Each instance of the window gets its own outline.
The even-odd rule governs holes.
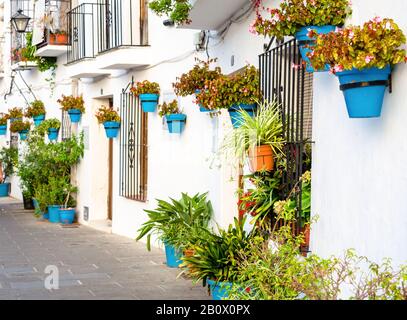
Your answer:
[[[121,125],[120,144],[120,196],[137,201],[146,201],[147,197],[148,147],[148,114],[142,111],[138,98],[134,96],[129,91],[133,84],[133,80],[127,88],[122,91],[121,98],[120,114],[122,121]]]

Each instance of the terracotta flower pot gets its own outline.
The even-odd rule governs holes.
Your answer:
[[[250,148],[248,153],[249,155],[249,161],[250,169],[254,174],[254,172],[263,171],[270,171],[274,169],[274,166],[273,151],[270,145],[262,145],[260,146],[256,146],[252,148]]]

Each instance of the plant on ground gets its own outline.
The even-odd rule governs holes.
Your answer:
[[[160,88],[159,84],[155,82],[151,82],[147,80],[142,81],[144,82],[136,82],[136,84],[129,90],[131,91],[133,95],[138,96],[141,94],[155,94],[159,95],[160,93]]]
[[[121,122],[121,119],[118,113],[118,111],[112,109],[112,108],[105,106],[101,106],[97,111],[95,115],[99,123],[99,124],[103,124],[105,122],[111,122],[109,121],[116,122]]]
[[[178,102],[175,98],[174,100],[168,103],[166,102],[158,106],[159,114],[162,117],[166,115],[175,114],[180,114],[181,112],[178,105]]]
[[[406,50],[400,47],[406,43],[406,38],[403,32],[392,19],[384,19],[377,17],[361,26],[353,26],[323,35],[316,35],[312,30],[309,36],[317,36],[316,45],[313,51],[309,55],[312,65],[316,68],[322,68],[327,64],[329,64],[333,73],[339,72],[344,70],[372,68],[372,67],[383,68],[387,65],[393,65],[407,60],[406,55]]]
[[[352,13],[349,0],[292,0],[282,1],[279,9],[264,8],[262,0],[255,0],[256,4],[256,18],[252,23],[249,30],[251,33],[268,36],[274,36],[281,38],[294,35],[301,27],[312,26],[323,26],[327,25],[340,26],[344,24],[346,18]],[[265,11],[271,16],[267,18],[262,17]]]
[[[172,84],[176,95],[184,97],[190,95],[195,94],[197,90],[203,90],[206,81],[212,81],[219,78],[222,74],[220,67],[217,67],[212,70],[210,69],[210,65],[218,60],[216,59],[210,59],[207,61],[203,61],[196,58],[196,63],[193,68],[189,71],[176,78],[176,82]]]
[[[159,240],[165,243],[173,246],[179,249],[184,249],[190,246],[193,237],[189,237],[189,234],[195,234],[196,229],[206,229],[213,213],[212,203],[207,200],[207,193],[203,194],[197,194],[191,197],[187,194],[183,193],[180,200],[175,200],[170,198],[171,202],[167,202],[163,200],[158,200],[158,207],[154,210],[144,210],[148,215],[149,220],[138,230],[139,234],[136,240],[138,241],[147,235],[147,248],[151,251],[151,237],[153,234],[157,235]]]
[[[0,183],[3,183],[14,174],[15,168],[17,167],[18,163],[18,149],[14,147],[3,147],[0,151],[0,173],[1,171],[0,179]]]
[[[3,126],[7,125],[7,122],[9,118],[9,115],[6,113],[0,113],[0,125]]]
[[[230,77],[222,76],[214,80],[205,82],[205,85],[202,91],[196,95],[197,103],[210,110],[215,110],[224,108],[229,109],[232,105],[247,104],[255,104],[256,102],[261,100],[259,77],[259,71],[253,66],[248,65],[240,72]]]
[[[29,130],[31,126],[30,122],[26,121],[19,120],[15,120],[10,126],[10,131],[14,133],[19,132],[26,131],[24,130]]]
[[[18,107],[14,107],[9,109],[8,110],[9,119],[18,119],[23,118],[23,109]]]
[[[34,100],[26,110],[25,115],[25,117],[30,118],[32,118],[36,116],[44,115],[46,114],[46,110],[44,104],[41,100]]]
[[[154,0],[149,3],[149,8],[153,11],[159,16],[167,15],[170,19],[176,23],[181,24],[188,24],[192,21],[189,18],[189,13],[191,9],[191,5],[188,0]]]
[[[82,114],[85,113],[85,108],[83,96],[76,97],[72,95],[68,96],[62,95],[62,98],[58,99],[57,102],[62,106],[61,110],[65,111],[74,110],[72,109],[80,110]]]

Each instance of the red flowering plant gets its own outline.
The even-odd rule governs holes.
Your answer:
[[[188,72],[183,74],[179,77],[177,77],[176,82],[172,84],[176,95],[184,97],[190,95],[195,94],[197,90],[203,90],[206,81],[212,81],[219,78],[222,74],[220,67],[216,67],[211,71],[210,65],[216,62],[218,59],[210,59],[207,61],[203,61],[197,58],[196,59],[196,63],[192,69]]]
[[[147,80],[145,80],[141,82],[137,82],[130,90],[133,94],[133,95],[138,96],[141,94],[160,94],[160,88],[159,84],[155,82],[151,82]]]
[[[340,72],[344,70],[372,68],[371,67],[383,68],[387,65],[393,65],[401,62],[406,61],[406,50],[400,47],[406,42],[406,38],[402,31],[392,19],[376,17],[362,26],[352,26],[323,35],[316,35],[312,29],[310,32],[311,36],[317,36],[316,45],[313,51],[308,54],[313,68],[321,68],[327,64],[330,65],[332,73]]]
[[[179,110],[178,102],[175,98],[174,100],[168,103],[166,102],[158,106],[160,116],[163,117],[166,115],[175,114],[180,114],[181,112],[180,108]]]
[[[68,96],[62,95],[62,97],[56,101],[63,107],[60,108],[64,111],[74,110],[79,110],[82,112],[80,113],[85,113],[85,103],[82,95],[77,97],[76,97],[72,95]]]
[[[227,109],[236,104],[250,104],[257,103],[261,98],[261,94],[259,88],[259,71],[253,66],[247,65],[242,72],[238,73],[230,77],[226,76],[221,76],[213,81],[206,81],[203,89],[196,97],[197,103],[210,110]]]
[[[256,12],[256,18],[250,26],[249,31],[254,34],[269,36],[274,36],[281,38],[294,35],[301,27],[312,26],[321,26],[328,25],[339,26],[343,25],[347,16],[351,14],[350,0],[286,0],[282,1],[279,9],[273,9],[264,7],[261,0],[255,0]],[[269,18],[264,18],[263,15],[266,11],[270,16]]]

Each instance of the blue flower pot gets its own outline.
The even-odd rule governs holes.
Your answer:
[[[369,118],[380,117],[386,88],[391,71],[390,65],[382,69],[374,68],[363,69],[363,70],[354,69],[337,73],[339,80],[345,99],[348,112],[350,118]]]
[[[48,207],[45,212],[42,213],[43,219],[45,220],[49,220],[49,214]]]
[[[60,223],[60,210],[61,206],[59,205],[49,205],[48,208],[49,217],[49,221],[52,223]]]
[[[45,119],[45,114],[36,116],[33,117],[34,123],[34,124],[36,127],[40,125]]]
[[[306,71],[311,72],[315,71],[311,65],[310,60],[307,55],[307,53],[311,52],[312,48],[315,44],[315,39],[307,36],[309,29],[315,30],[319,34],[326,34],[330,32],[335,31],[336,27],[337,26],[328,25],[324,26],[308,26],[300,28],[298,32],[294,35],[297,40],[299,45],[299,48],[302,58],[306,63]],[[326,66],[324,70],[315,70],[318,71],[328,71],[330,66]]]
[[[0,135],[4,135],[3,136],[7,134],[7,125],[0,125]]]
[[[11,183],[1,183],[0,186],[0,197],[7,197],[9,196],[10,184]]]
[[[70,109],[68,112],[70,119],[72,123],[79,123],[81,119],[81,115],[82,115],[81,111],[77,109]]]
[[[68,209],[60,209],[59,211],[59,215],[60,221],[61,223],[66,225],[71,224],[74,222],[75,216],[75,209],[70,208]]]
[[[53,128],[49,128],[48,131],[48,139],[51,141],[56,141],[58,139],[59,129]]]
[[[118,135],[120,127],[120,122],[110,121],[108,121],[103,123],[106,133],[107,138],[112,139],[112,138],[116,138]]]
[[[228,109],[232,124],[234,128],[239,128],[243,122],[243,118],[239,112],[240,110],[244,110],[252,117],[254,117],[254,114],[257,108],[257,104],[240,104],[238,105],[234,105]]]
[[[182,252],[181,252],[172,246],[170,245],[165,244],[166,262],[168,267],[173,268],[178,268],[179,266],[182,262],[181,260],[182,256]]]
[[[19,132],[20,138],[23,142],[25,139],[26,141],[27,137],[29,130],[23,130]]]
[[[159,95],[157,94],[150,94],[146,93],[148,94],[140,94],[139,97],[143,112],[155,112],[158,104],[159,99]]]
[[[207,280],[207,282],[210,288],[213,300],[221,300],[228,297],[233,284],[228,282],[217,282],[213,280]]]
[[[172,133],[181,134],[185,127],[186,119],[186,115],[182,114],[171,114],[165,116],[166,118],[169,132]]]
[[[200,112],[212,112],[212,110],[206,108],[203,106],[204,105],[198,104]],[[201,91],[202,90],[197,90],[195,91],[196,95],[200,93]]]

